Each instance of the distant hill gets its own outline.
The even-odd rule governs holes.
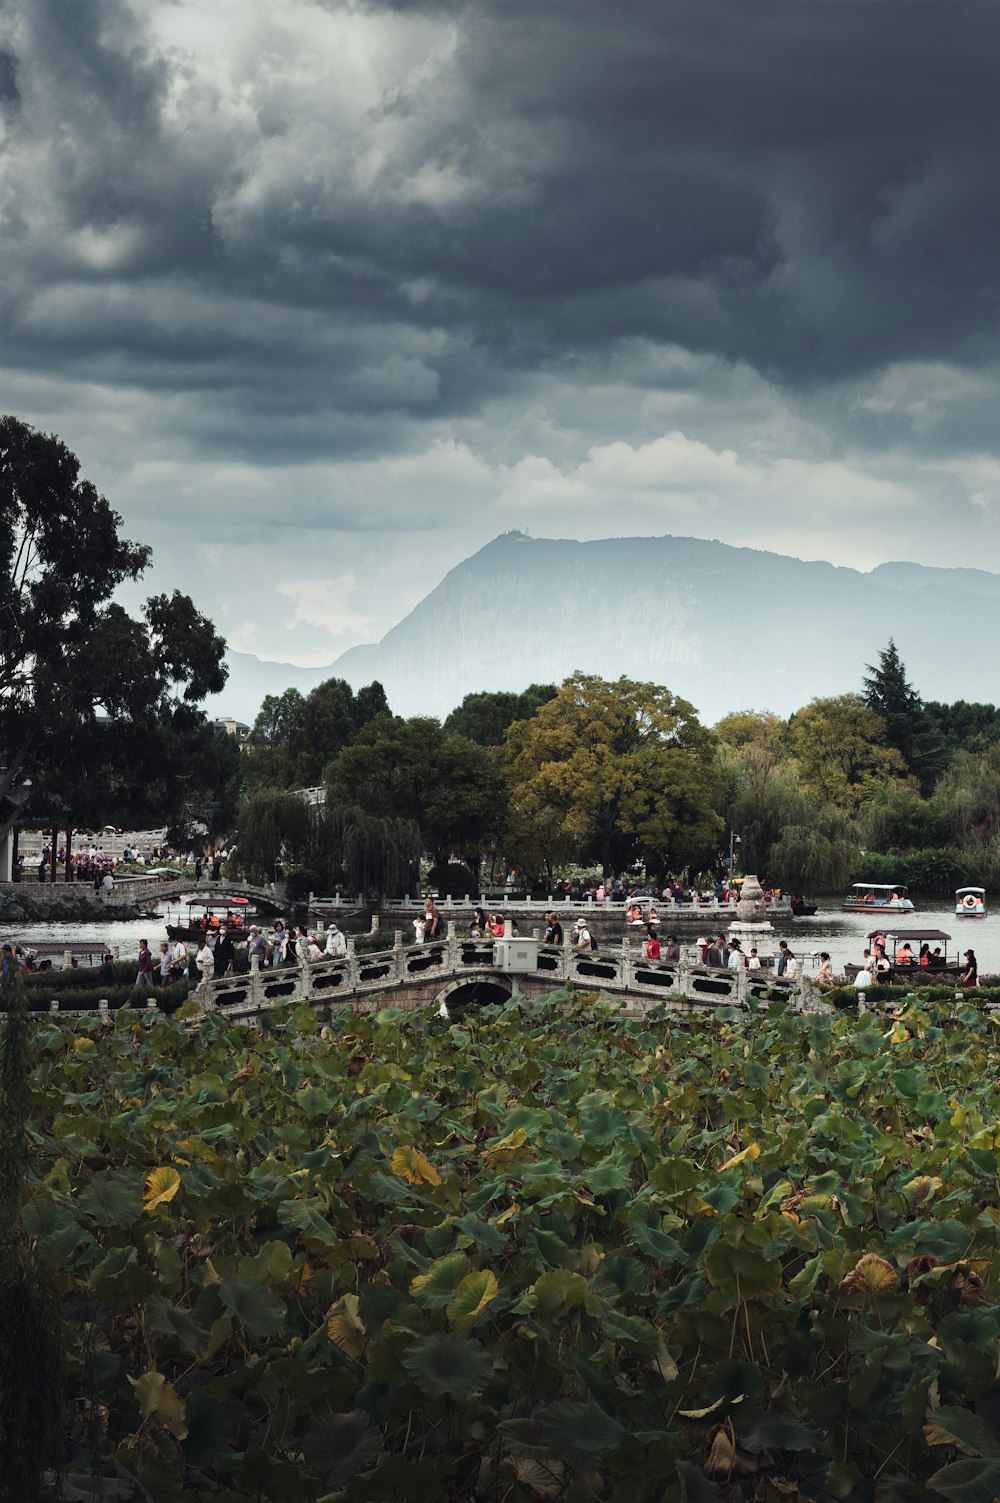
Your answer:
[[[886,563],[869,573],[691,538],[619,538],[593,542],[536,539],[508,532],[459,565],[377,644],[353,647],[328,667],[306,670],[230,653],[231,681],[217,708],[251,721],[263,696],[294,684],[304,692],[333,674],[358,687],[378,678],[395,713],[446,715],[466,693],[483,689],[521,689],[533,681],[559,681],[577,669],[604,676],[656,681],[691,701],[709,724],[730,710],[750,707],[788,714],[814,697],[859,690],[864,669],[893,636],[914,685],[925,699],[995,700],[993,663],[1000,649],[1000,575],[978,570],[931,568],[908,563]]]

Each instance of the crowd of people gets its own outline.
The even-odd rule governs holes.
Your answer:
[[[721,877],[711,888],[697,887],[691,884],[683,885],[678,879],[670,878],[661,886],[654,884],[626,886],[619,877],[606,884],[603,879],[595,884],[586,884],[574,878],[557,881],[552,888],[552,897],[559,904],[626,902],[642,911],[643,903],[658,902],[667,906],[693,906],[717,904],[735,904],[739,898],[739,881],[732,883]],[[764,903],[771,903],[777,894],[774,889],[763,884]]]
[[[56,866],[62,868],[59,879],[91,884],[96,889],[112,890],[116,871],[122,867],[134,868],[155,867],[167,863],[194,869],[195,880],[209,879],[219,882],[224,864],[237,850],[236,842],[204,850],[179,850],[173,847],[154,845],[142,848],[126,845],[121,855],[106,851],[102,846],[95,844],[86,850],[68,853],[64,845],[55,851]],[[46,843],[41,849],[36,866],[32,856],[28,862],[19,854],[12,863],[12,881],[24,882],[30,876],[41,883],[52,880],[52,846]]]
[[[305,958],[312,960],[341,957],[347,954],[346,937],[337,924],[329,923],[321,945],[316,935],[303,926],[287,925],[279,918],[270,929],[255,925],[237,929],[224,921],[205,922],[194,949],[182,938],[160,943],[158,956],[154,956],[146,939],[140,940],[135,986],[168,985],[175,981],[196,976],[201,981],[244,969],[239,962],[244,960],[249,969],[293,965]]]

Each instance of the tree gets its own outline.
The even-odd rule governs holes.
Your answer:
[[[789,741],[792,752],[799,761],[804,786],[818,799],[828,801],[840,809],[852,812],[859,807],[867,780],[906,776],[907,766],[900,752],[889,745],[885,721],[857,695],[846,694],[829,698],[817,698],[793,716],[789,724]]]
[[[241,870],[256,880],[272,880],[277,862],[305,867],[321,887],[332,888],[338,881],[354,892],[378,891],[387,896],[402,896],[413,886],[413,873],[419,862],[420,840],[416,826],[404,820],[373,817],[355,806],[340,804],[312,805],[299,793],[276,789],[260,789],[248,794],[239,812],[237,861]]]
[[[906,678],[905,668],[892,638],[880,654],[877,666],[866,665],[868,675],[863,680],[865,704],[883,719],[886,727],[887,742],[900,753],[908,771],[917,776],[925,793],[929,791],[946,762],[949,748],[940,726]]]
[[[479,692],[466,695],[460,705],[450,713],[444,723],[444,731],[458,734],[483,746],[498,747],[502,744],[505,731],[516,720],[529,719],[541,705],[553,698],[557,692],[555,685],[532,685],[520,694],[504,691]]]
[[[232,819],[240,753],[231,738],[216,730],[192,701],[224,686],[223,641],[185,595],[150,598],[139,619],[130,618],[118,605],[111,604],[88,641],[65,662],[71,673],[90,686],[93,702],[64,706],[60,716],[50,716],[32,750],[32,772],[39,791],[32,809],[37,816],[40,804],[60,812],[56,822],[69,829],[112,822],[136,827],[181,821],[187,802],[214,807],[217,830]]]
[[[508,838],[515,855],[519,833],[531,828],[547,842],[546,864],[551,865],[570,845],[579,859],[597,858],[606,874],[625,870],[637,857],[658,873],[702,859],[716,845],[723,823],[715,811],[716,773],[713,761],[714,738],[698,721],[692,706],[660,686],[623,679],[613,682],[577,673],[530,720],[515,722],[507,731],[502,759],[509,790]]]
[[[376,681],[358,691],[357,696],[345,680],[331,677],[305,696],[292,686],[279,696],[265,696],[252,728],[243,759],[247,786],[316,787],[322,783],[327,768],[365,725],[388,709],[384,688]]]
[[[877,666],[866,665],[867,675],[863,680],[865,704],[885,720],[889,742],[904,754],[911,735],[914,719],[922,708],[921,698],[907,681],[904,666],[891,637],[887,646],[880,654]]]
[[[459,735],[445,733],[439,722],[431,717],[397,718],[383,713],[361,730],[353,743],[342,751],[329,771],[328,801],[355,804],[369,814],[412,821],[420,830],[423,847],[441,861],[453,853],[462,855],[478,874],[482,841],[497,820],[501,804],[501,783],[497,763],[486,749]]]
[[[79,460],[55,437],[41,434],[11,416],[0,417],[0,755],[0,797],[7,794],[21,775],[30,752],[48,724],[67,712],[82,711],[93,696],[90,684],[81,681],[80,670],[89,658],[88,647],[100,627],[114,628],[111,593],[125,580],[139,578],[149,559],[149,549],[118,537],[122,519],[90,483],[79,479]]]
[[[61,442],[9,417],[0,419],[0,745],[4,761],[0,797],[30,768],[36,808],[60,809],[63,823],[71,827],[80,806],[105,809],[114,796],[101,779],[115,768],[135,786],[148,788],[151,779],[185,771],[187,756],[207,725],[197,706],[207,693],[221,691],[225,683],[224,640],[179,590],[148,599],[139,618],[132,617],[110,597],[120,582],[141,576],[149,550],[119,538],[121,519],[88,482],[79,480],[79,462]],[[164,762],[165,747],[176,760]],[[5,836],[13,820],[0,827]]]

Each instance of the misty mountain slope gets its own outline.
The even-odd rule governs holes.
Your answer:
[[[893,636],[915,686],[928,699],[996,699],[995,677],[988,666],[1000,645],[1000,575],[889,563],[864,576],[853,569],[689,538],[619,538],[593,542],[529,538],[514,532],[500,536],[455,568],[377,644],[351,648],[327,669],[298,670],[288,683],[311,684],[336,673],[356,688],[378,677],[396,713],[446,715],[469,691],[522,688],[532,681],[558,681],[577,669],[615,679],[622,675],[662,683],[692,702],[708,722],[733,709],[752,707],[787,714],[817,696],[858,690],[866,667]],[[236,703],[242,693],[243,668],[234,660],[233,679],[221,702]],[[960,646],[971,632],[978,645],[972,653]]]

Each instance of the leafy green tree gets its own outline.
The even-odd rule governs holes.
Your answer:
[[[0,765],[0,797],[7,793],[21,777],[36,743],[63,719],[96,714],[90,672],[96,656],[119,630],[124,613],[110,603],[113,592],[125,580],[139,578],[149,559],[149,549],[119,537],[121,518],[89,482],[79,479],[79,461],[57,438],[39,433],[14,417],[0,417]],[[118,696],[127,694],[127,671],[114,680]],[[11,826],[0,826],[0,838]]]
[[[331,677],[305,696],[292,686],[280,695],[266,695],[253,725],[244,754],[244,770],[247,786],[316,787],[322,783],[326,768],[366,723],[389,711],[383,687],[376,681],[358,691],[357,696],[345,680]]]
[[[223,641],[188,598],[177,593],[151,598],[138,620],[112,604],[95,627],[91,638],[72,654],[69,671],[91,685],[92,703],[63,703],[60,715],[50,715],[32,749],[31,766],[37,791],[31,812],[69,829],[111,823],[139,826],[180,821],[189,802],[213,806],[219,815],[216,830],[233,817],[240,756],[233,740],[216,730],[193,701],[224,685]]]
[[[423,846],[440,861],[452,854],[459,854],[478,871],[482,842],[496,822],[503,802],[498,764],[486,749],[459,735],[445,733],[439,722],[431,717],[395,718],[383,713],[361,730],[353,743],[342,751],[329,771],[328,800],[355,804],[371,814],[411,821],[420,828]]]
[[[444,722],[444,731],[458,734],[483,746],[498,747],[502,744],[505,731],[516,720],[529,719],[541,705],[553,698],[557,692],[555,685],[533,684],[520,694],[504,691],[469,693]]]
[[[800,819],[783,825],[779,838],[771,848],[768,868],[771,879],[788,890],[795,891],[828,892],[842,887],[850,881],[858,862],[860,850],[857,825],[847,812],[825,802],[806,800]]]
[[[907,766],[901,753],[889,744],[885,721],[857,695],[845,694],[835,697],[815,699],[792,717],[789,726],[789,745],[799,764],[804,785],[818,799],[827,800],[839,809],[854,812],[859,806],[868,780],[906,776]]]
[[[120,517],[79,473],[79,462],[59,440],[39,433],[12,417],[0,418],[0,796],[30,771],[33,797],[23,812],[34,817],[58,810],[61,824],[71,826],[78,817],[103,817],[115,798],[109,779],[116,771],[137,787],[157,781],[169,751],[171,775],[184,772],[206,723],[197,706],[208,693],[221,691],[225,682],[224,641],[180,591],[148,598],[139,617],[132,617],[110,597],[118,585],[143,573],[150,550],[119,538]],[[0,824],[0,839],[11,826]]]
[[[580,859],[597,859],[607,875],[624,869],[638,858],[659,873],[698,860],[716,845],[723,823],[715,812],[716,774],[713,760],[714,738],[699,722],[692,706],[660,686],[623,679],[613,682],[577,673],[530,720],[515,722],[507,731],[502,761],[508,785],[511,814],[507,834],[513,848],[526,827],[549,836],[553,854],[570,841]]]
[[[928,700],[924,705],[928,734],[936,738],[947,756],[959,750],[981,752],[1000,742],[1000,709],[991,704],[958,701],[951,704]]]
[[[890,779],[884,782],[870,784],[861,803],[860,817],[865,849],[882,853],[935,846],[949,838],[949,820],[945,817],[941,806],[923,798],[909,780]]]

